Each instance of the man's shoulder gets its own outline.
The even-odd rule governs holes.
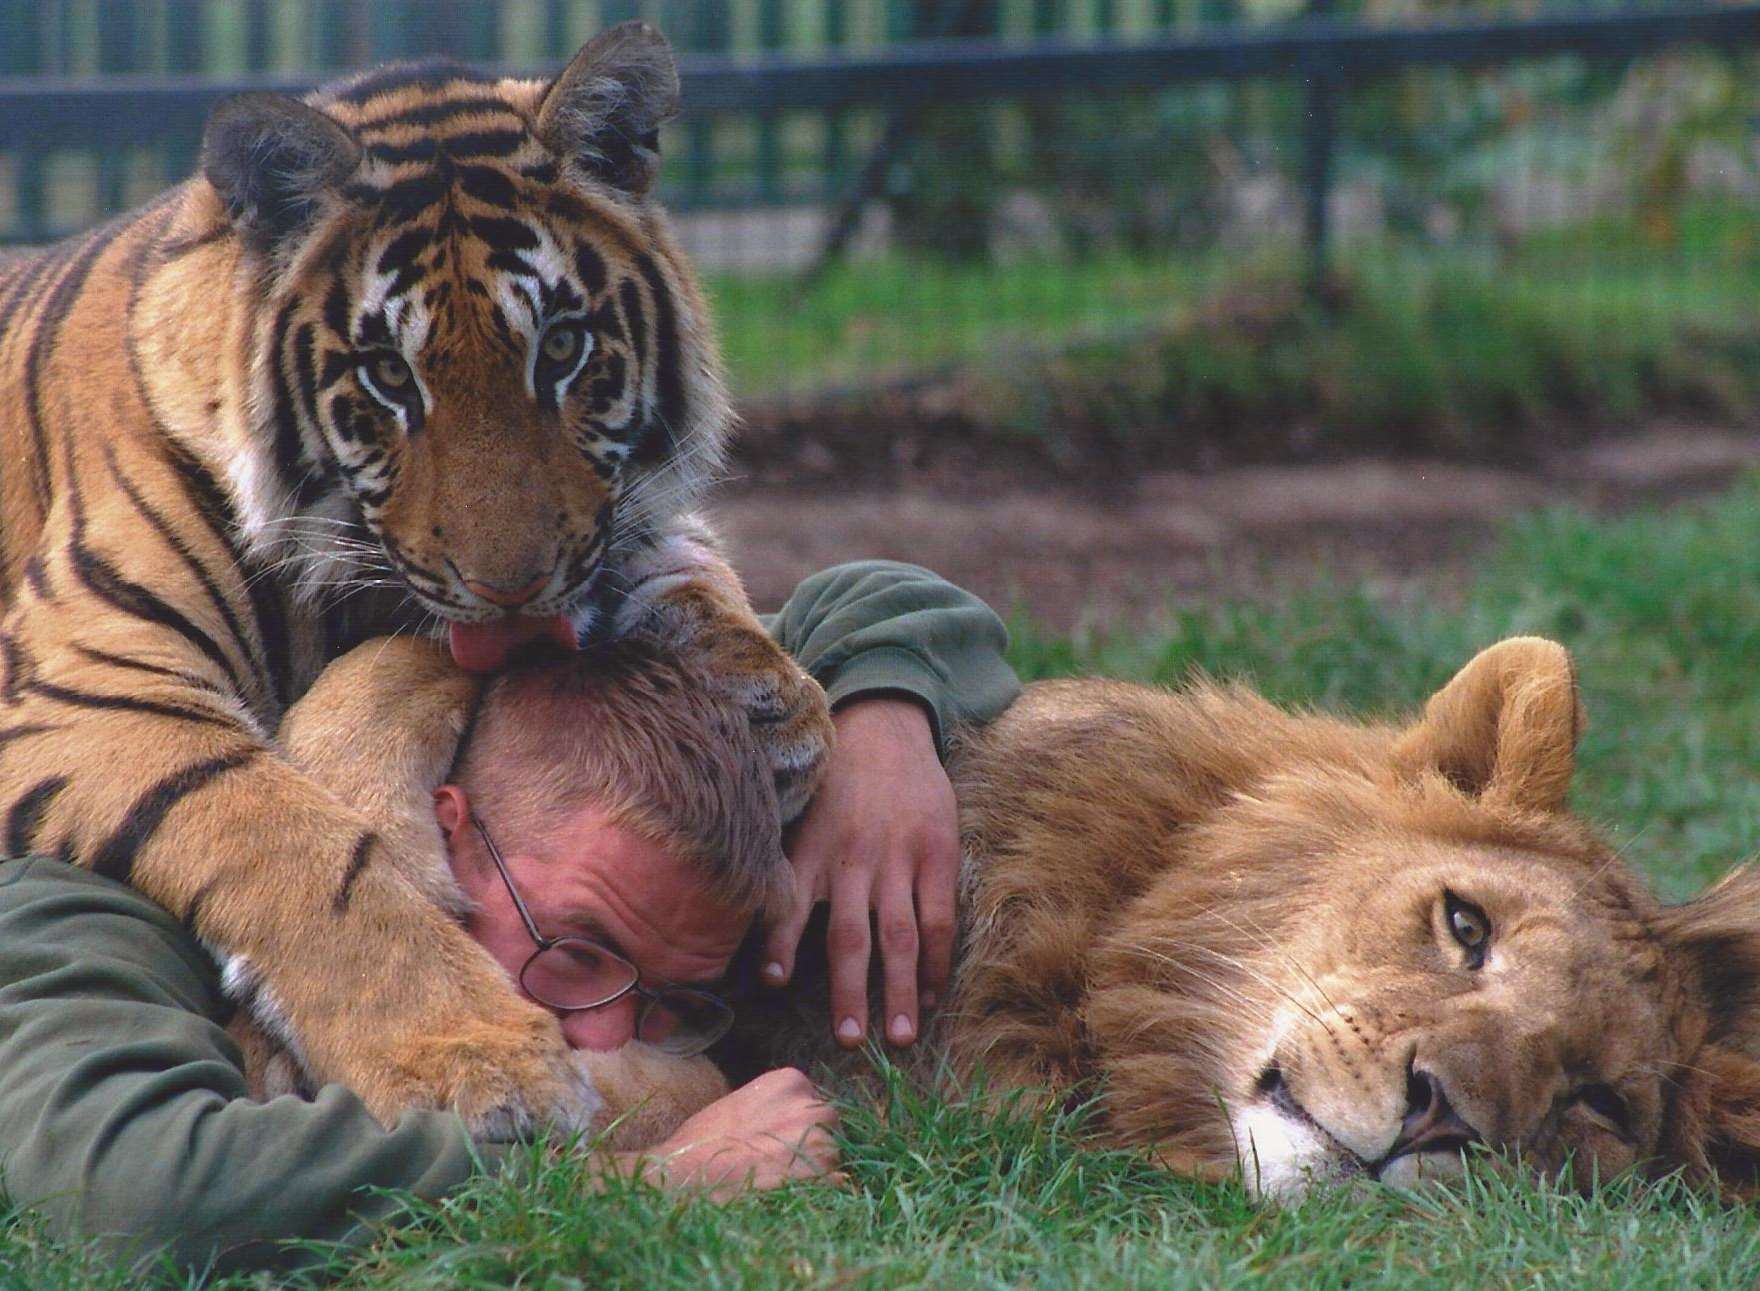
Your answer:
[[[46,899],[61,899],[89,903],[98,908],[138,909],[144,918],[170,920],[170,916],[161,908],[128,885],[60,860],[44,856],[27,856],[0,860],[0,904],[12,908]]]
[[[64,958],[110,958],[192,974],[205,984],[214,974],[213,962],[190,932],[167,911],[130,886],[53,858],[34,856],[0,861],[0,977],[11,977],[7,966],[22,958],[39,959],[46,952]]]

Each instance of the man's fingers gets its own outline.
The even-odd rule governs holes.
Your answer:
[[[796,1158],[795,1168],[798,1172],[797,1177],[812,1178],[820,1178],[837,1169],[840,1163],[839,1152],[826,1135],[826,1142],[822,1145],[815,1143]]]
[[[917,918],[909,875],[889,873],[881,880],[877,921],[883,970],[884,994],[884,1035],[893,1045],[907,1045],[915,1041],[919,1028],[917,991],[919,942]]]
[[[759,1090],[768,1095],[782,1095],[816,1097],[816,1088],[805,1071],[798,1067],[790,1066],[771,1069],[753,1078],[744,1088]]]
[[[765,950],[760,976],[765,985],[776,988],[785,985],[792,977],[795,959],[804,930],[819,896],[820,868],[810,861],[797,857],[794,861],[794,886],[793,899],[787,908],[772,915],[765,940]]]
[[[838,874],[833,883],[827,942],[831,995],[832,1024],[835,1040],[846,1049],[859,1045],[867,1032],[867,981],[871,947],[869,903],[871,867],[852,864]]]
[[[956,935],[956,894],[960,853],[956,824],[951,836],[937,839],[925,845],[918,871],[915,896],[923,1005],[926,1009],[945,996],[949,982]]]

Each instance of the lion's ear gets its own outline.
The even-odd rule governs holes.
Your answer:
[[[670,44],[656,28],[636,19],[608,28],[583,47],[546,91],[537,116],[537,136],[558,156],[570,159],[604,182],[637,196],[646,195],[659,175],[659,127],[678,113],[681,95],[680,77]]]
[[[1760,1195],[1760,1064],[1747,1054],[1714,1045],[1696,1054],[1691,1065],[1681,1070],[1672,1085],[1674,1108],[1668,1122],[1673,1142],[1664,1142],[1664,1164],[1684,1166],[1690,1179],[1715,1184],[1730,1201],[1751,1201]]]
[[[1760,868],[1737,869],[1689,902],[1662,909],[1652,920],[1652,930],[1683,980],[1688,1007],[1704,1020],[1700,1045],[1688,1054],[1671,1082],[1675,1100],[1673,1155],[1700,1177],[1716,1181],[1726,1194],[1745,1200],[1760,1196],[1760,1049]]]
[[[1665,908],[1654,918],[1653,927],[1707,1018],[1707,1040],[1760,1054],[1760,868],[1745,867],[1735,870],[1689,902]]]
[[[1585,724],[1571,656],[1562,645],[1540,638],[1513,638],[1483,650],[1428,702],[1422,719],[1399,739],[1395,754],[1401,766],[1413,771],[1436,770],[1464,791],[1513,806],[1550,811],[1563,807],[1572,777],[1577,743]]]

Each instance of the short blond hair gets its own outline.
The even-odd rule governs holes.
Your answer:
[[[697,867],[715,898],[752,913],[772,905],[789,890],[789,866],[782,849],[780,814],[771,773],[755,742],[744,710],[716,696],[702,672],[656,642],[628,640],[506,672],[487,686],[452,775],[487,819],[513,831],[542,830],[559,815],[591,803],[617,823],[683,855]]]

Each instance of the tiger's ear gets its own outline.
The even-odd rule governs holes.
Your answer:
[[[210,115],[204,131],[201,170],[223,200],[233,222],[270,244],[304,227],[314,216],[326,193],[337,190],[361,162],[361,148],[345,128],[320,110],[285,95],[249,92],[221,102]]]
[[[1427,704],[1422,719],[1399,739],[1394,752],[1399,765],[1410,771],[1437,771],[1466,793],[1522,808],[1555,811],[1563,807],[1572,777],[1577,743],[1586,723],[1577,690],[1574,663],[1564,646],[1541,638],[1511,638],[1480,652]]]
[[[656,28],[637,19],[608,28],[583,47],[545,92],[537,117],[537,136],[558,156],[574,160],[598,179],[637,197],[651,190],[660,170],[658,128],[677,114],[681,98],[680,79],[670,43]]]

